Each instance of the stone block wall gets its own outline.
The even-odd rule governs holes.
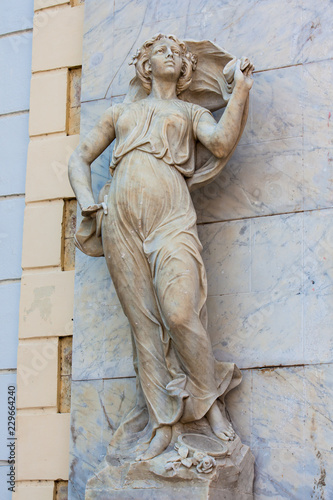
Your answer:
[[[73,236],[76,224],[76,201],[68,180],[67,165],[69,157],[78,144],[80,123],[79,119],[83,28],[83,7],[69,1],[45,0],[36,0],[31,9],[30,51],[32,41],[32,58],[26,61],[28,82],[32,84],[27,91],[27,110],[30,96],[29,133],[27,120],[27,147],[23,153],[21,144],[17,152],[27,166],[25,189],[25,206],[22,198],[23,251],[16,266],[23,269],[19,312],[15,313],[18,320],[17,385],[17,451],[15,500],[65,500],[68,495],[70,404],[71,357],[74,283],[74,257]],[[13,210],[9,210],[6,220],[10,231],[14,231]],[[13,75],[13,86],[20,84],[20,75]],[[23,43],[19,51],[23,58],[26,47]],[[12,153],[8,150],[8,160]]]
[[[215,182],[194,194],[209,290],[208,304],[209,328],[216,356],[222,360],[235,361],[242,370],[244,378],[242,385],[231,393],[227,402],[232,421],[243,442],[249,445],[256,458],[255,499],[304,499],[333,497],[332,458],[332,366],[333,281],[332,246],[333,242],[332,135],[332,103],[333,45],[330,26],[333,18],[332,4],[327,0],[315,3],[310,0],[264,1],[185,0],[181,2],[156,0],[86,0],[83,61],[81,134],[87,133],[107,106],[123,99],[135,70],[127,65],[132,55],[144,40],[158,32],[173,33],[184,39],[210,39],[237,56],[248,55],[256,66],[248,123],[242,139],[231,161]],[[74,351],[73,358],[71,465],[69,496],[71,500],[83,499],[86,482],[105,455],[108,443],[122,416],[133,402],[134,384],[128,324],[119,304],[103,259],[93,259],[77,253],[76,267]],[[96,193],[108,177],[110,148],[93,164],[93,184]]]

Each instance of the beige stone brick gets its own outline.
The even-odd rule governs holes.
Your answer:
[[[74,194],[68,179],[68,161],[70,156],[77,146],[79,142],[79,135],[74,135],[70,136],[59,136],[36,139],[30,142],[28,152],[27,170],[26,191],[26,202],[62,198],[72,198]]]
[[[29,131],[31,136],[66,131],[67,111],[67,89],[68,69],[59,69],[61,70],[52,71],[33,75],[31,79]]]
[[[70,2],[70,0],[34,0],[34,9],[35,11],[46,8],[59,5],[65,4],[69,4]]]
[[[54,490],[55,488],[53,480],[49,482],[16,482],[15,491],[12,496],[12,500],[54,500]]]
[[[20,444],[20,450],[17,456],[17,480],[55,480],[59,479],[64,480],[68,480],[69,464],[70,414],[66,413],[62,414],[59,413],[55,414],[36,414],[30,415],[18,414],[17,419],[17,437]]]
[[[60,9],[43,11],[36,12],[34,22],[32,60],[32,72],[68,67],[80,66],[82,62],[83,21],[84,19],[84,6],[79,6],[74,9],[69,6]]]
[[[63,209],[64,204],[63,199],[39,204],[31,204],[26,206],[24,220],[23,240],[22,261],[22,268],[28,268],[54,266],[61,266],[62,227]]]
[[[40,341],[20,341],[18,348],[18,365],[17,376],[18,394],[17,409],[43,407],[53,407],[57,408],[58,398],[58,338],[53,338]]]
[[[45,273],[23,274],[21,284],[20,316],[19,325],[19,338],[26,338],[50,336],[67,336],[72,334],[73,322],[74,280],[74,271],[55,271]]]

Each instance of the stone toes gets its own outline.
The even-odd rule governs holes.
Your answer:
[[[229,441],[230,439],[230,437],[223,432],[218,432],[220,433],[216,433],[216,436],[220,439],[224,441]]]

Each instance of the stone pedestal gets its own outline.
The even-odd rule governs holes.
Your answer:
[[[85,500],[108,500],[112,499],[127,500],[212,500],[253,500],[254,458],[248,446],[242,444],[238,436],[236,439],[228,445],[228,454],[223,458],[216,458],[216,465],[210,473],[197,472],[195,467],[187,468],[183,465],[177,470],[166,471],[166,465],[171,456],[175,456],[175,451],[171,449],[152,460],[140,462],[130,461],[121,462],[115,458],[108,458],[109,463],[104,461],[104,468],[87,482]]]

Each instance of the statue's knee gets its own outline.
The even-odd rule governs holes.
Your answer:
[[[186,325],[187,325],[190,320],[190,316],[188,308],[186,306],[182,306],[182,307],[173,308],[168,310],[167,317],[166,317],[168,325],[171,330],[174,329],[178,329]]]

